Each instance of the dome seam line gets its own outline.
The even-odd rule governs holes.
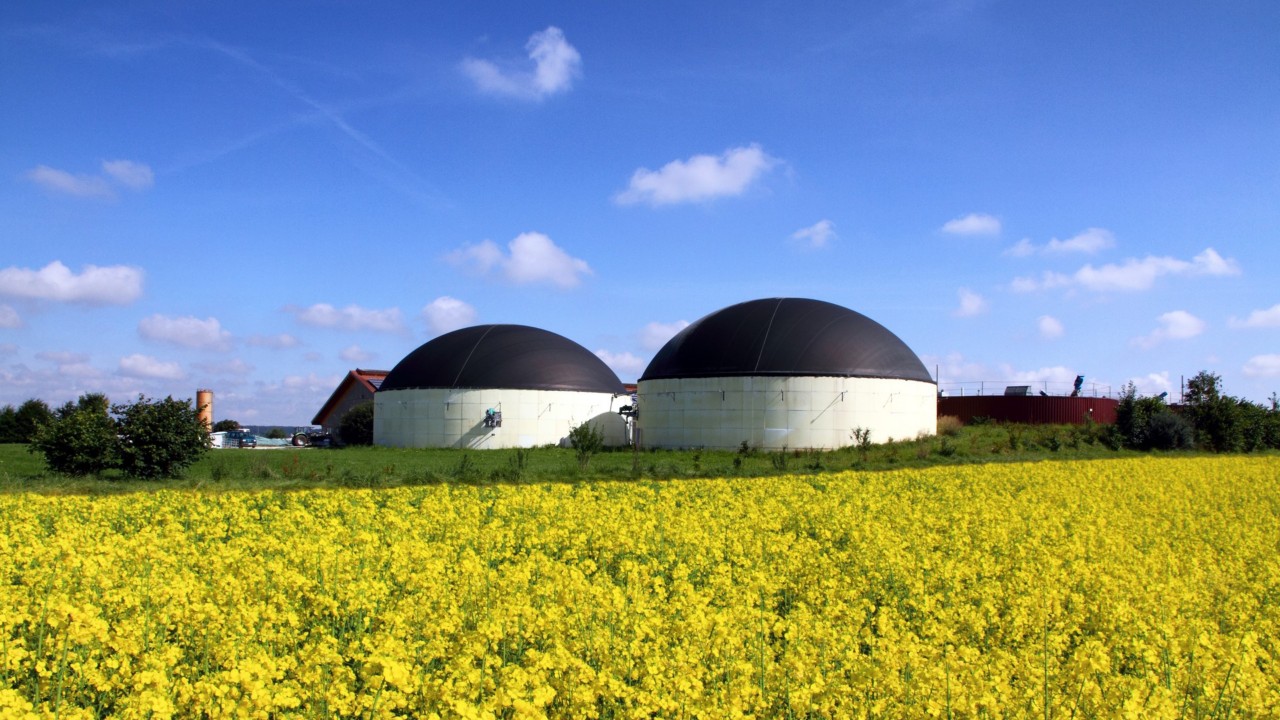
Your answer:
[[[785,298],[779,298],[766,328],[764,336],[756,362],[753,368],[753,372],[758,371],[759,366],[768,343],[773,322],[780,307]]]
[[[459,379],[465,370],[469,362],[475,351],[487,336],[498,325],[493,325],[486,329],[485,331],[472,347],[460,368],[451,386],[451,390],[457,388]]]

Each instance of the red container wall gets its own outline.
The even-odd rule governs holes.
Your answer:
[[[1091,416],[1094,422],[1102,424],[1114,424],[1116,417],[1117,400],[1108,398],[1086,397],[1038,396],[987,396],[939,397],[937,411],[939,416],[956,416],[966,424],[976,417],[985,417],[993,421],[1038,424],[1084,424],[1086,416]]]

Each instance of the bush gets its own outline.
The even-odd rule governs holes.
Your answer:
[[[1123,388],[1121,398],[1116,410],[1116,422],[1115,426],[1124,447],[1139,450],[1149,450],[1157,447],[1151,437],[1153,417],[1171,414],[1161,397],[1138,397],[1135,384],[1130,382]],[[1168,419],[1164,419],[1162,427],[1166,430],[1172,429]],[[1170,438],[1162,438],[1161,442],[1167,442]]]
[[[568,437],[571,446],[575,451],[575,455],[582,470],[586,470],[589,464],[592,455],[602,450],[604,446],[604,435],[591,421],[585,421],[570,430]]]
[[[99,405],[83,395],[79,406],[68,405],[61,409],[58,418],[42,427],[36,434],[28,448],[30,452],[43,454],[47,465],[52,471],[75,476],[100,475],[103,471],[118,466],[118,442],[115,423],[109,415],[105,402]]]
[[[1147,436],[1149,449],[1166,450],[1184,450],[1194,448],[1194,429],[1189,421],[1175,413],[1167,410],[1155,414],[1149,419]]]
[[[360,445],[367,446],[373,444],[374,408],[373,401],[365,401],[354,406],[342,417],[339,423],[339,436],[342,442],[347,445]]]
[[[154,479],[178,476],[209,448],[208,432],[197,411],[189,402],[174,400],[171,396],[161,400],[149,400],[140,394],[137,403],[113,406],[112,410],[117,416],[118,449],[119,465],[126,475],[137,478]]]
[[[141,395],[135,404],[114,405],[108,408],[106,395],[86,394],[76,404],[66,403],[40,431],[27,449],[44,454],[46,465],[53,471],[73,475],[98,475],[109,469],[121,469],[126,476],[147,479],[175,477],[196,461],[208,447],[208,433],[191,404],[168,397],[163,400],[149,400]]]
[[[234,431],[240,429],[240,423],[232,419],[223,419],[214,423],[211,429],[212,432],[221,432]]]
[[[943,436],[954,437],[958,435],[963,428],[963,424],[957,416],[949,415],[945,415],[937,418],[937,434]]]

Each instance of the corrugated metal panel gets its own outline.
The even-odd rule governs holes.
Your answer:
[[[943,397],[938,399],[938,416],[956,416],[966,424],[976,417],[985,417],[994,421],[1036,424],[1083,424],[1086,417],[1092,417],[1093,421],[1102,424],[1111,424],[1115,422],[1118,401],[1110,398],[1045,396],[964,396],[960,397]]]

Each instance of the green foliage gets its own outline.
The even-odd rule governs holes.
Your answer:
[[[855,442],[861,460],[865,462],[867,458],[872,445],[870,428],[857,427],[852,430],[852,436]]]
[[[1220,375],[1206,371],[1202,371],[1188,381],[1185,396],[1185,412],[1194,427],[1196,445],[1203,449],[1218,452],[1252,452],[1265,449],[1280,449],[1280,414],[1273,396],[1270,408],[1222,393]]]
[[[266,433],[265,437],[272,439],[285,439],[290,436],[281,428],[277,427],[273,427]]]
[[[1188,381],[1184,398],[1187,413],[1195,428],[1196,441],[1201,448],[1217,452],[1236,451],[1242,443],[1240,428],[1236,421],[1236,400],[1221,394],[1221,377],[1215,373],[1201,371]]]
[[[208,449],[208,435],[196,409],[188,402],[167,397],[162,400],[149,400],[141,394],[136,403],[112,406],[112,411],[117,415],[118,451],[120,468],[128,476],[143,479],[177,477]]]
[[[212,432],[221,432],[234,431],[240,429],[240,424],[238,421],[231,419],[223,419],[214,423],[211,429]]]
[[[0,409],[0,443],[16,443],[21,442],[18,432],[16,421],[16,409],[11,405],[7,405]]]
[[[373,444],[374,413],[374,402],[366,401],[353,406],[339,421],[339,436],[343,444],[357,446],[367,446]]]
[[[591,421],[585,421],[570,430],[568,437],[581,470],[586,470],[593,455],[604,449],[604,436],[601,430]]]
[[[101,475],[105,470],[118,466],[118,443],[115,423],[108,413],[105,396],[81,396],[79,404],[69,403],[59,410],[57,418],[41,427],[27,448],[31,453],[43,453],[47,466],[53,471],[73,476]]]
[[[77,411],[86,410],[108,415],[110,411],[110,403],[108,397],[101,393],[87,393],[82,395],[75,401],[69,401],[54,412],[54,419],[62,419]]]
[[[1193,444],[1193,430],[1190,422],[1173,412],[1160,397],[1138,397],[1135,383],[1129,382],[1123,389],[1116,411],[1117,419],[1115,429],[1121,444],[1128,448],[1138,450],[1167,450],[1190,449]]]
[[[30,443],[40,429],[51,422],[56,418],[45,401],[37,399],[29,399],[20,405],[12,414],[8,432],[10,436],[3,441],[7,442]]]
[[[1167,410],[1152,415],[1148,426],[1147,439],[1150,446],[1145,449],[1167,450],[1188,450],[1194,448],[1194,429],[1189,421],[1175,413]]]

